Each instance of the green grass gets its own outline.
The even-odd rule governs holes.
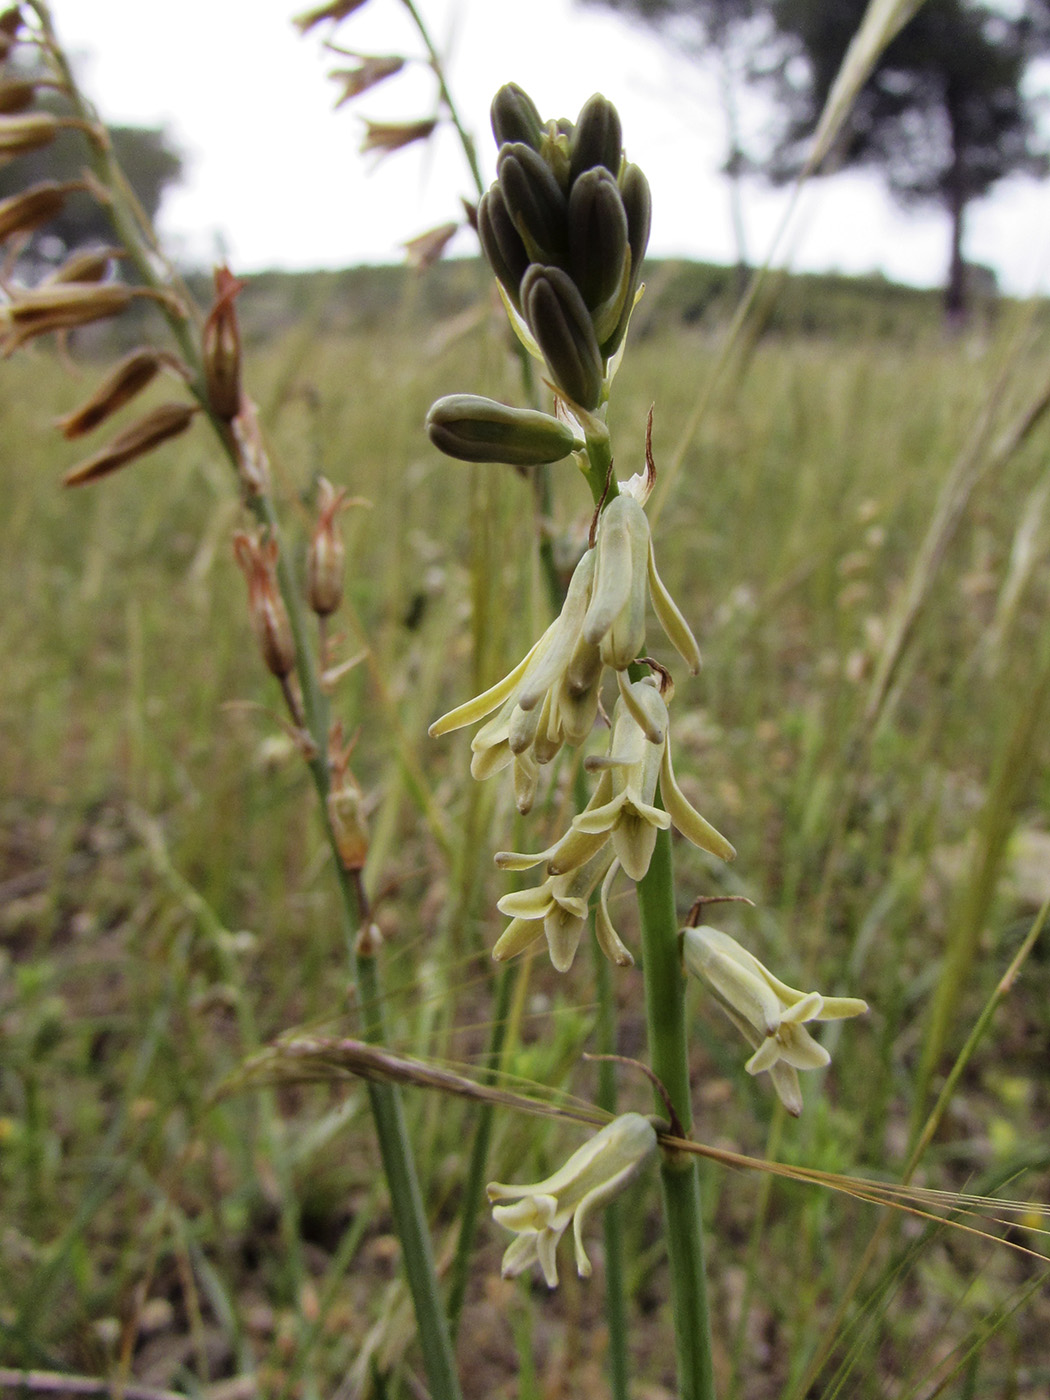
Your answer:
[[[214,1088],[254,1049],[294,1026],[354,1027],[338,917],[306,777],[275,719],[279,701],[258,664],[228,538],[238,519],[234,490],[202,428],[95,488],[63,494],[60,473],[77,456],[48,427],[101,373],[99,359],[74,383],[47,351],[5,362],[0,380],[0,813],[0,1364],[127,1375],[184,1390],[252,1372],[264,1397],[329,1395],[355,1364],[393,1375],[390,1393],[410,1394],[397,1365],[412,1336],[362,1091],[354,1083],[212,1099]],[[1043,431],[978,488],[926,598],[881,725],[870,733],[862,716],[882,640],[946,476],[969,440],[1010,346],[1010,309],[992,339],[939,340],[921,308],[856,318],[840,303],[814,335],[775,325],[717,391],[656,534],[661,571],[700,638],[706,669],[677,688],[672,731],[679,778],[740,853],[727,871],[691,849],[676,849],[680,909],[700,893],[746,893],[756,904],[711,913],[792,981],[865,995],[873,1014],[844,1028],[829,1076],[807,1076],[804,1118],[784,1124],[711,1007],[691,992],[697,1137],[829,1170],[899,1174],[906,1156],[929,1017],[946,950],[973,936],[934,1089],[1031,922],[1036,892],[1011,878],[1013,830],[1046,830],[1050,737],[1037,688],[1050,578],[1047,523],[1038,527],[1019,602],[989,645],[1017,534],[1046,471]],[[559,825],[568,771],[523,828],[502,782],[470,783],[465,736],[429,741],[427,722],[510,667],[544,618],[527,484],[510,471],[445,462],[419,428],[433,397],[465,387],[514,401],[518,374],[495,316],[449,343],[399,283],[375,294],[386,313],[344,333],[304,283],[305,327],[252,341],[249,380],[269,433],[290,536],[303,538],[317,471],[372,502],[346,517],[350,573],[343,653],[372,648],[336,699],[373,812],[373,866],[393,1041],[404,1050],[480,1066],[487,1042],[502,880],[488,861],[497,846],[541,846]],[[828,1193],[709,1169],[706,1183],[716,1360],[725,1390],[736,1330],[742,1339],[739,1396],[790,1394],[878,1219],[873,1208]],[[889,1233],[834,1360],[859,1347],[838,1395],[925,1395],[951,1347],[966,1347],[1037,1267],[992,1244],[942,1230],[911,1256],[918,1225]],[[924,1164],[923,1184],[977,1190],[1033,1162],[1006,1190],[1046,1200],[1050,961],[1039,945],[966,1075]],[[558,1291],[499,1283],[497,1231],[483,1224],[459,1341],[467,1395],[603,1391],[601,1277]],[[645,412],[654,399],[656,466],[667,460],[715,361],[711,322],[651,317],[618,378],[612,425],[621,477],[642,467]],[[562,979],[539,961],[520,973],[511,1072],[593,1098],[593,982],[586,956]],[[653,1181],[629,1198],[637,1383],[672,1385],[665,1271]],[[439,1256],[451,1248],[472,1112],[407,1091]],[[979,1346],[969,1393],[1045,1395],[1046,1295],[1038,1293]],[[545,1175],[580,1135],[497,1114],[493,1175]],[[1010,368],[995,409],[1005,423],[1041,386],[1046,337]],[[622,1052],[644,1044],[640,975],[615,975]],[[585,494],[568,467],[555,483],[555,533],[586,530]],[[622,1075],[623,1106],[647,1106],[647,1085]],[[638,949],[632,902],[622,899],[620,931]]]

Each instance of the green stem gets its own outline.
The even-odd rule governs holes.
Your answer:
[[[473,179],[476,191],[479,197],[484,193],[484,185],[473,140],[463,124],[451,95],[445,76],[443,60],[437,50],[421,16],[412,0],[402,0],[427,50],[430,62],[439,86],[439,93],[458,136]]]
[[[606,1313],[609,1336],[609,1376],[611,1400],[630,1400],[627,1302],[625,1284],[623,1231],[620,1201],[614,1199],[604,1208],[603,1231],[605,1251]],[[610,964],[601,952],[594,937],[594,911],[592,907],[590,918],[598,1005],[597,1042],[600,1053],[611,1055],[618,1053],[616,1012]],[[602,1060],[598,1067],[598,1104],[614,1116],[617,1110],[616,1070],[612,1062]]]
[[[463,1196],[460,1229],[451,1274],[452,1279],[448,1299],[448,1315],[453,1337],[457,1332],[468,1281],[473,1246],[481,1205],[494,1119],[494,1105],[485,1104],[479,1112]],[[495,1083],[499,1074],[510,1018],[510,1009],[515,973],[515,965],[507,965],[502,969],[497,982],[496,995],[484,1083]]]
[[[386,1083],[369,1086],[369,1096],[419,1330],[425,1368],[434,1400],[460,1400],[452,1344],[435,1270],[428,1228],[398,1089]],[[363,889],[352,881],[340,863],[325,804],[328,791],[328,703],[320,685],[316,662],[310,645],[307,614],[285,549],[280,548],[280,531],[271,497],[258,493],[247,504],[278,541],[278,583],[290,620],[297,651],[297,673],[302,693],[304,718],[315,745],[310,767],[336,870],[348,939],[351,972],[360,993],[367,1039],[380,1044],[384,1038],[378,970],[372,957],[356,957],[353,933],[369,915]],[[161,303],[168,324],[195,379],[190,387],[203,408],[227,456],[236,467],[236,450],[224,425],[209,412],[202,363],[192,322],[193,300],[171,273],[168,281],[157,271],[156,245],[107,141],[90,149],[95,172],[111,194],[110,212],[115,228],[145,284],[156,289],[178,285],[188,313],[180,317],[166,302]],[[41,0],[31,2],[74,109],[102,133],[103,128],[79,89],[56,37],[47,5]]]
[[[661,831],[647,873],[638,886],[642,939],[646,1010],[651,1066],[667,1092],[684,1134],[690,1131],[692,1121],[685,1021],[685,998],[674,896],[670,833]],[[715,1392],[705,1277],[700,1184],[696,1157],[692,1154],[666,1155],[660,1168],[671,1284],[679,1400],[714,1400]],[[658,1112],[667,1108],[658,1097]]]

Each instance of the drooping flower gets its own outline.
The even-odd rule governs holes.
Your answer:
[[[548,877],[541,886],[507,893],[497,903],[499,911],[511,916],[511,922],[493,948],[493,958],[498,961],[509,959],[546,937],[552,963],[556,970],[564,972],[571,967],[586,922],[590,895],[606,874],[614,859],[604,840],[591,858],[564,874]],[[600,934],[610,949],[616,947],[603,926]],[[631,962],[629,952],[615,939]]]
[[[752,1076],[768,1070],[780,1101],[793,1116],[801,1114],[802,1102],[797,1070],[824,1068],[831,1061],[828,1052],[815,1041],[805,1026],[808,1022],[849,1018],[868,1011],[867,1003],[856,997],[826,997],[817,992],[805,993],[787,986],[729,935],[707,926],[683,930],[683,954],[686,968],[710,987],[720,1005],[755,1051],[744,1067]]]
[[[528,812],[534,794],[537,765],[549,763],[564,744],[579,745],[588,737],[597,716],[602,667],[596,648],[588,647],[581,637],[582,620],[588,603],[595,562],[593,550],[582,557],[573,575],[561,613],[517,667],[489,690],[444,715],[430,727],[430,736],[440,736],[498,711],[473,737],[471,773],[479,781],[514,763],[516,792],[520,811]]]
[[[600,516],[595,551],[597,555],[594,581],[582,629],[584,640],[599,648],[602,662],[618,671],[625,669],[644,652],[646,595],[650,594],[659,621],[671,642],[694,674],[700,669],[700,653],[693,634],[657,573],[649,523],[643,507],[648,488],[644,478],[635,477],[620,485],[620,492],[605,508]]]
[[[562,1236],[572,1221],[577,1271],[580,1277],[590,1277],[591,1265],[583,1245],[582,1233],[587,1217],[596,1208],[606,1204],[629,1184],[655,1152],[658,1140],[651,1122],[637,1113],[627,1113],[615,1119],[568,1159],[562,1168],[544,1181],[525,1187],[491,1182],[486,1188],[489,1200],[515,1202],[493,1207],[493,1220],[517,1235],[503,1255],[502,1276],[514,1277],[538,1261],[549,1288],[557,1287],[556,1248]]]
[[[574,818],[570,830],[550,848],[534,855],[502,851],[495,859],[502,868],[523,870],[544,862],[550,876],[564,875],[589,861],[608,840],[628,877],[638,881],[647,873],[658,831],[674,825],[691,843],[726,861],[735,858],[733,846],[692,807],[677,784],[671,761],[667,707],[653,676],[631,683],[622,672],[618,676],[620,695],[614,710],[608,754],[587,758],[585,767],[602,775],[586,808]],[[655,800],[658,781],[663,808]]]

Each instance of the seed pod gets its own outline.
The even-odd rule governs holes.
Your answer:
[[[294,670],[296,658],[295,642],[286,608],[280,593],[276,575],[278,552],[277,542],[272,536],[264,538],[240,531],[233,536],[235,559],[245,575],[249,592],[249,617],[265,664],[272,674],[282,680]]]
[[[118,363],[91,397],[76,410],[59,421],[57,425],[67,439],[73,439],[89,432],[129,402],[151,382],[167,358],[160,352],[146,347],[131,352]]]
[[[507,208],[532,262],[563,264],[567,253],[567,211],[566,200],[550,167],[536,151],[521,142],[502,146],[497,162],[498,182]]]
[[[17,5],[0,13],[0,61],[5,60],[13,46],[21,23],[21,14]]]
[[[365,132],[360,148],[362,155],[375,150],[382,155],[391,153],[417,142],[427,140],[433,132],[437,124],[436,119],[419,120],[421,121],[387,123],[367,121]]]
[[[642,265],[650,234],[652,205],[649,184],[643,172],[636,164],[626,164],[620,182],[620,190],[627,218],[628,238],[631,260],[629,285],[618,324],[608,339],[602,342],[602,355],[607,358],[613,354],[623,340],[633,307],[635,294],[640,283]]]
[[[369,837],[362,793],[350,774],[346,773],[338,787],[333,786],[326,800],[327,813],[341,864],[348,871],[360,870],[366,862],[369,848]]]
[[[65,123],[49,113],[35,113],[0,115],[0,157],[11,157],[44,147],[53,141]]]
[[[534,265],[526,274],[521,289],[523,313],[556,382],[569,398],[584,409],[595,409],[601,401],[604,372],[596,335],[586,306],[575,284],[568,274],[557,268]]]
[[[329,0],[329,2],[296,17],[292,20],[302,35],[318,24],[330,20],[337,23],[343,20],[364,4],[367,0]]]
[[[568,205],[569,241],[569,270],[588,308],[592,311],[615,294],[621,284],[628,247],[628,226],[626,213],[617,183],[608,170],[600,166],[583,173],[573,184]]]
[[[113,260],[126,256],[125,250],[117,247],[105,246],[73,252],[54,272],[43,279],[42,286],[50,286],[67,283],[95,283],[104,279]]]
[[[407,265],[417,271],[425,271],[439,261],[446,247],[461,227],[460,223],[450,221],[425,231],[402,244],[405,251]]]
[[[520,310],[520,282],[529,266],[530,260],[520,236],[515,228],[498,184],[494,184],[482,198],[478,207],[478,232],[483,252],[494,274],[505,290],[516,308]]]
[[[497,147],[510,143],[522,143],[539,152],[544,130],[544,126],[537,109],[531,98],[517,84],[509,83],[501,87],[493,99],[490,110],[491,124]]]
[[[158,406],[116,437],[112,442],[95,454],[69,471],[63,479],[63,485],[71,487],[90,483],[148,453],[166,441],[185,432],[199,408],[195,405],[167,403]]]
[[[29,233],[56,217],[64,208],[69,186],[47,180],[0,201],[0,241],[18,233]]]
[[[328,76],[342,84],[342,91],[336,104],[336,110],[364,92],[398,73],[404,67],[405,59],[399,56],[365,55],[357,68],[334,70]]]
[[[513,408],[480,396],[459,394],[441,398],[431,407],[426,420],[427,432],[434,445],[448,455],[462,461],[491,463],[496,462],[517,466],[527,466],[558,461],[569,455],[577,445],[573,431],[566,423],[539,411]]]
[[[311,608],[318,616],[325,617],[336,611],[342,601],[345,569],[345,548],[337,517],[345,502],[346,488],[335,489],[326,478],[320,477],[318,483],[318,515],[307,553],[307,599]]]
[[[224,422],[230,422],[239,414],[241,403],[241,349],[235,299],[245,284],[235,278],[227,267],[221,266],[214,270],[215,300],[203,327],[202,338],[202,354],[209,405],[214,414]]]
[[[36,92],[35,84],[27,81],[12,80],[0,83],[0,114],[13,114],[23,112],[32,104]]]
[[[572,137],[571,150],[571,178],[574,182],[584,171],[599,166],[606,167],[614,177],[619,175],[622,152],[622,131],[619,115],[613,104],[600,94],[594,94],[581,109]]]

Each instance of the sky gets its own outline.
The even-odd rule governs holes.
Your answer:
[[[471,178],[452,127],[440,128],[432,141],[381,160],[359,154],[364,120],[414,120],[434,115],[436,90],[430,69],[419,62],[335,112],[336,87],[325,75],[351,61],[325,50],[326,25],[301,38],[290,21],[310,0],[181,0],[175,5],[144,4],[141,0],[51,0],[60,39],[77,55],[81,82],[107,122],[163,126],[186,159],[186,179],[165,203],[160,220],[169,245],[190,261],[206,264],[225,257],[238,274],[269,268],[309,269],[398,260],[407,239],[460,215],[459,195],[474,196]],[[487,117],[491,94],[511,79],[530,92],[544,116],[573,116],[593,91],[603,91],[620,109],[627,155],[644,168],[654,192],[651,254],[731,263],[736,255],[726,181],[717,174],[726,144],[715,76],[643,29],[601,9],[561,0],[417,0],[438,48],[445,57],[451,90],[477,142],[486,183],[494,176],[495,152]],[[812,183],[774,259],[800,270],[876,272],[917,285],[939,285],[947,262],[948,221],[936,212],[901,212],[872,175],[850,173]],[[966,257],[994,268],[1004,289],[1018,295],[1050,291],[1050,185],[1019,178],[1003,182],[971,214]],[[341,45],[361,52],[419,57],[424,52],[401,0],[368,0],[334,35]],[[744,185],[744,214],[750,258],[756,262],[769,256],[789,196],[754,179]],[[745,99],[744,120],[757,128],[767,118],[757,100]],[[476,245],[464,230],[449,251],[471,253]]]

